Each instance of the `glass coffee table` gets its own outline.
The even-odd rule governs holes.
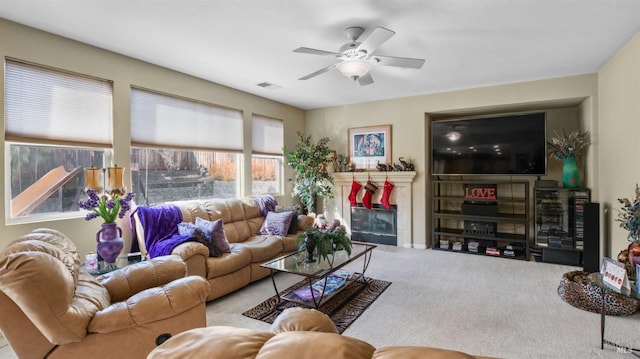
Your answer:
[[[600,323],[601,341],[601,349],[604,349],[604,344],[622,349],[636,357],[640,357],[640,349],[621,345],[617,343],[605,339],[605,322],[606,314],[605,305],[607,301],[607,296],[616,295],[633,299],[640,300],[640,295],[636,290],[633,284],[632,284],[630,289],[623,287],[619,290],[604,283],[602,279],[602,274],[596,272],[588,275],[587,278],[588,282],[599,288],[601,292],[602,306],[600,311],[601,317]]]
[[[305,262],[306,254],[297,252],[277,258],[261,265],[261,267],[270,269],[274,289],[280,301],[285,300],[316,309],[352,282],[366,286],[367,282],[364,276],[371,259],[372,250],[378,246],[361,242],[353,242],[352,252],[349,256],[346,251],[340,250],[329,256],[329,260],[314,261],[310,263]],[[305,278],[305,284],[299,287],[292,287],[281,292],[277,289],[275,274],[280,272],[294,274]],[[342,269],[347,265],[361,258],[363,263],[361,272],[352,272]]]

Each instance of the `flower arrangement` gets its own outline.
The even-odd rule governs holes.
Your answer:
[[[622,207],[618,214],[616,221],[621,222],[620,227],[628,231],[629,231],[627,239],[633,243],[637,243],[640,236],[640,187],[636,183],[635,192],[635,198],[633,202],[626,198],[619,198],[618,200],[622,205]]]
[[[90,220],[101,216],[105,223],[114,223],[117,218],[123,218],[128,210],[129,211],[131,207],[131,202],[134,196],[133,192],[128,193],[126,196],[121,198],[118,194],[110,198],[106,195],[99,196],[96,191],[92,189],[88,189],[86,193],[89,198],[85,201],[79,201],[77,204],[80,208],[91,211],[91,212],[86,215],[85,220]]]
[[[589,131],[581,132],[577,130],[567,135],[564,131],[561,137],[556,131],[555,136],[550,141],[546,141],[552,157],[558,160],[564,160],[565,158],[578,156],[590,143],[590,135]]]

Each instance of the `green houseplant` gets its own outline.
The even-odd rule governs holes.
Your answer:
[[[300,132],[296,132],[299,140],[294,150],[290,151],[283,147],[283,151],[287,159],[287,163],[294,169],[296,173],[292,195],[299,197],[301,202],[307,213],[315,213],[316,199],[318,195],[328,198],[333,198],[333,178],[327,170],[327,166],[330,162],[329,156],[332,151],[327,145],[329,138],[323,137],[315,145],[311,140],[311,136],[303,136]]]
[[[308,261],[313,261],[313,253],[315,248],[318,263],[324,259],[329,260],[331,265],[333,263],[328,256],[339,250],[345,250],[348,255],[350,255],[352,250],[352,243],[346,232],[342,229],[339,228],[334,230],[324,230],[311,226],[306,228],[305,232],[299,233],[296,237],[297,248],[299,253],[305,250],[309,252],[308,257]],[[315,244],[312,246],[308,246],[310,239]]]

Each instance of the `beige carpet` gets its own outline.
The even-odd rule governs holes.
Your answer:
[[[574,267],[438,251],[380,246],[374,250],[367,276],[394,283],[343,333],[367,341],[377,347],[396,345],[423,345],[459,350],[475,354],[508,358],[632,358],[630,354],[617,353],[615,348],[600,349],[600,315],[577,309],[562,301],[557,294],[557,288],[563,273],[578,269]],[[268,331],[269,324],[243,316],[243,312],[275,294],[269,277],[239,291],[209,303],[207,307],[207,325],[228,325]],[[629,345],[640,347],[640,313],[627,317],[607,317],[606,338]],[[299,281],[299,276],[277,275],[279,288],[285,288]],[[4,339],[0,337],[0,358],[15,358]],[[352,270],[362,270],[356,264]]]
[[[367,275],[394,283],[342,334],[364,339],[376,347],[395,345],[425,345],[465,351],[474,354],[510,358],[632,358],[630,354],[617,354],[615,348],[600,349],[600,315],[577,309],[562,301],[557,294],[557,288],[564,272],[580,269],[576,267],[438,251],[379,246],[374,252]],[[240,313],[274,294],[271,281],[267,278],[233,294],[208,304],[208,325],[231,325],[268,330],[268,324],[245,317]],[[640,348],[640,313],[627,317],[607,317],[606,338]],[[278,285],[282,288],[297,282],[298,276],[278,275]]]

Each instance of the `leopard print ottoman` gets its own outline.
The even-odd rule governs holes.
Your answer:
[[[558,288],[558,294],[564,301],[577,308],[597,313],[600,313],[602,306],[602,297],[600,288],[590,283],[587,279],[589,273],[582,271],[572,271],[564,274]],[[605,315],[620,316],[628,316],[636,312],[640,307],[640,300],[635,299],[609,292],[606,296],[605,311]]]

